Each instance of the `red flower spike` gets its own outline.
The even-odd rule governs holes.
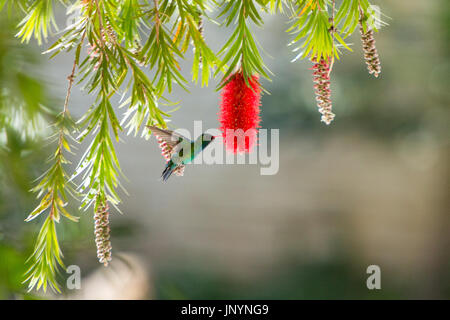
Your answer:
[[[257,139],[257,128],[260,128],[259,124],[261,119],[259,115],[260,111],[260,105],[261,89],[258,80],[260,76],[254,75],[248,79],[249,86],[248,87],[241,72],[238,72],[231,76],[231,80],[225,85],[222,91],[221,108],[219,118],[221,125],[220,129],[222,133],[226,150],[233,153],[242,152],[250,153]]]

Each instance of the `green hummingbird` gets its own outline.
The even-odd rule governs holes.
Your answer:
[[[192,162],[198,154],[200,154],[216,137],[206,133],[201,134],[195,141],[193,141],[173,131],[152,126],[147,126],[154,134],[156,137],[162,150],[162,154],[167,161],[166,167],[162,173],[161,177],[163,181],[167,181],[170,176],[174,173],[180,176],[183,176],[185,165]]]

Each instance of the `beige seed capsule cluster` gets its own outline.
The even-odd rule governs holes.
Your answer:
[[[111,253],[112,249],[110,238],[109,213],[109,207],[107,202],[105,201],[98,206],[94,216],[95,226],[95,240],[97,248],[97,255],[99,262],[107,266],[112,257]]]
[[[360,21],[360,28],[361,38],[363,46],[364,56],[367,67],[369,74],[373,74],[376,77],[378,77],[381,71],[381,65],[376,46],[375,44],[374,33],[372,29],[368,27],[367,28],[366,32],[364,32],[362,21]]]
[[[319,60],[317,58],[313,58],[312,61],[314,64],[312,68],[313,70],[313,75],[314,87],[316,96],[316,100],[319,111],[322,114],[321,121],[328,125],[333,121],[335,115],[332,111],[331,91],[330,86],[330,60],[325,60],[322,56]]]

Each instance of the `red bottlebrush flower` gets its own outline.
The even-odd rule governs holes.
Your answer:
[[[224,87],[222,91],[221,108],[219,118],[221,125],[220,129],[223,135],[224,141],[227,151],[235,153],[240,152],[251,152],[252,149],[257,139],[257,128],[259,128],[260,118],[260,103],[261,89],[258,80],[258,75],[254,75],[248,79],[248,87],[241,71],[232,75],[230,80]]]

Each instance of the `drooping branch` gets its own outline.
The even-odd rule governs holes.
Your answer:
[[[109,226],[110,209],[121,203],[118,191],[122,175],[113,140],[118,141],[123,128],[132,133],[150,137],[146,125],[166,128],[170,113],[163,110],[160,102],[176,85],[187,90],[188,82],[180,66],[192,47],[192,81],[207,85],[213,76],[220,76],[219,89],[238,76],[239,90],[249,89],[256,83],[258,90],[249,91],[258,93],[258,103],[247,103],[247,110],[237,110],[241,103],[233,103],[234,116],[229,117],[228,123],[241,119],[259,119],[259,111],[249,107],[259,106],[260,80],[253,79],[269,79],[270,72],[264,64],[259,46],[253,32],[253,26],[263,26],[264,16],[261,12],[290,14],[292,24],[288,31],[295,35],[292,43],[298,59],[307,59],[313,62],[313,78],[317,104],[324,123],[329,124],[333,119],[330,75],[334,62],[346,49],[352,51],[344,40],[360,25],[366,62],[370,72],[377,76],[381,70],[373,36],[378,30],[373,23],[374,15],[368,0],[342,0],[337,8],[335,0],[253,0],[208,2],[203,0],[147,0],[84,0],[80,1],[58,0],[35,0],[30,7],[27,0],[0,0],[0,11],[3,6],[25,11],[18,35],[25,43],[34,37],[40,44],[57,30],[53,14],[56,3],[65,3],[71,13],[79,9],[80,13],[48,51],[54,55],[75,49],[75,59],[70,76],[63,111],[58,118],[55,140],[57,148],[52,160],[53,164],[34,191],[42,198],[38,207],[29,215],[28,221],[44,213],[48,213],[37,242],[28,279],[31,287],[56,287],[55,272],[58,265],[62,265],[61,253],[57,240],[55,224],[61,215],[77,220],[64,209],[67,202],[66,193],[73,193],[70,183],[78,179],[83,208],[92,208],[96,222],[95,232],[98,256],[101,263],[108,263],[111,257],[110,231]],[[82,131],[78,138],[81,143],[90,135],[92,139],[70,180],[64,170],[66,162],[64,152],[71,152],[69,127],[71,122],[68,106],[77,67],[87,94],[95,95],[95,102],[84,114],[78,123]],[[217,55],[213,52],[203,31],[208,25],[204,23],[215,20],[210,16],[211,8],[220,13],[217,18],[225,28],[233,25],[233,31]],[[120,122],[112,97],[119,95],[123,98],[124,116]],[[85,40],[89,45],[87,56],[81,51]]]
[[[70,214],[65,208],[68,200],[67,193],[74,195],[74,190],[64,167],[68,162],[65,157],[63,151],[71,152],[70,143],[71,136],[69,130],[74,127],[68,108],[72,87],[74,80],[76,68],[78,64],[78,53],[74,60],[71,73],[68,77],[68,86],[62,112],[59,116],[56,125],[59,128],[57,134],[57,146],[54,154],[52,167],[46,173],[38,185],[32,191],[37,193],[40,196],[45,193],[38,207],[27,217],[26,221],[33,220],[48,210],[49,212],[39,234],[35,249],[30,258],[32,265],[28,271],[26,280],[30,290],[34,288],[38,289],[42,287],[45,292],[48,286],[56,291],[60,291],[59,287],[55,279],[55,270],[60,266],[65,268],[61,258],[62,254],[59,246],[55,222],[59,222],[61,214],[62,215],[73,221],[77,222],[79,218]],[[80,51],[84,38],[84,34],[76,51]]]

